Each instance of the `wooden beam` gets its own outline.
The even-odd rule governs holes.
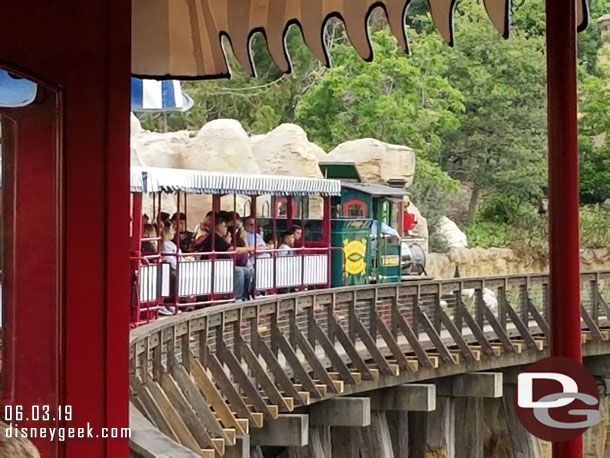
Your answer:
[[[432,384],[408,384],[375,391],[371,395],[371,407],[373,410],[394,411],[417,411],[428,412],[436,409],[436,385]]]
[[[218,443],[213,442],[207,429],[203,426],[204,420],[199,419],[190,406],[188,402],[171,375],[164,373],[161,377],[161,386],[167,397],[181,417],[184,423],[201,449],[208,449],[215,448],[220,455],[224,454],[225,443],[223,438],[222,443]]]
[[[309,410],[310,422],[311,426],[331,426],[354,427],[362,427],[370,425],[371,419],[371,403],[369,398],[365,397],[340,397],[333,399],[324,401],[312,405]]]
[[[358,317],[354,316],[352,318],[354,326],[354,330],[365,345],[367,350],[374,360],[376,365],[382,374],[391,376],[396,375],[394,370],[390,366],[377,347],[376,343],[366,329]]]
[[[474,372],[440,379],[437,383],[437,394],[440,396],[463,397],[496,398],[502,397],[503,393],[503,374],[500,372]]]
[[[304,368],[294,350],[290,344],[283,335],[278,332],[276,332],[274,336],[274,340],[277,344],[280,350],[293,371],[295,378],[300,381],[304,389],[310,392],[314,397],[321,398],[325,397],[318,388],[305,368]]]
[[[200,455],[177,443],[164,434],[145,418],[132,403],[130,406],[130,420],[129,425],[131,429],[130,444],[130,449],[142,458],[161,458],[170,456],[174,458],[198,458]]]
[[[371,380],[376,378],[373,375],[365,362],[361,357],[347,334],[332,316],[331,326],[333,330],[333,334],[335,335],[346,352],[351,361],[353,366],[362,374],[362,379]]]

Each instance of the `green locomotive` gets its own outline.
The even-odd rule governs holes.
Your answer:
[[[351,162],[321,162],[319,165],[325,178],[339,179],[342,183],[341,196],[331,197],[331,243],[334,248],[331,261],[332,269],[331,286],[346,286],[373,283],[391,283],[400,281],[407,270],[409,274],[422,274],[425,260],[422,248],[403,240],[403,198],[408,195],[404,188],[404,182],[395,187],[373,183],[363,183],[355,164]],[[417,257],[418,268],[413,268],[413,257]],[[413,251],[417,251],[417,256],[413,256]]]

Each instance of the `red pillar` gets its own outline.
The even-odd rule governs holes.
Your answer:
[[[130,2],[105,0],[46,2],[35,0],[8,0],[3,3],[0,18],[0,66],[20,73],[45,87],[38,102],[26,108],[4,111],[12,119],[11,173],[4,184],[17,199],[11,209],[4,212],[5,236],[15,243],[5,246],[5,272],[10,277],[5,287],[7,317],[4,338],[12,355],[10,365],[4,367],[3,404],[23,405],[27,413],[31,405],[72,406],[73,421],[55,419],[45,426],[81,427],[89,423],[96,433],[103,427],[128,427],[129,228],[129,96],[130,52]],[[34,442],[44,457],[122,457],[128,455],[128,440],[72,439],[62,443],[39,439]]]
[[[576,0],[546,0],[548,89],[549,185],[549,213],[551,342],[551,356],[562,356],[581,361],[579,223],[579,194],[578,171],[577,120]],[[580,437],[570,441],[553,444],[553,457],[558,458],[582,458],[582,439]]]

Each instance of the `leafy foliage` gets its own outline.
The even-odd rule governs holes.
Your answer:
[[[598,65],[601,76],[588,74],[581,70],[581,89],[579,134],[580,166],[581,200],[586,203],[601,203],[610,198],[610,116],[608,112],[610,105],[610,52],[605,51],[604,56],[606,61]]]
[[[610,213],[596,205],[582,207],[580,212],[581,222],[580,231],[581,229],[581,246],[589,248],[593,248],[610,247],[610,230],[607,229],[610,227]]]
[[[416,203],[421,213],[427,218],[429,229],[429,246],[432,251],[441,252],[447,251],[446,243],[444,239],[438,235],[436,228],[439,218],[447,213],[447,207],[450,195],[458,191],[458,182],[450,177],[446,172],[442,171],[437,164],[426,159],[422,158],[417,160],[414,179],[414,183],[409,189],[411,200]]]
[[[442,165],[452,176],[473,184],[469,218],[471,223],[475,217],[479,199],[484,192],[502,193],[525,201],[539,196],[545,179],[546,124],[543,40],[540,36],[528,37],[524,31],[513,30],[510,40],[503,40],[491,26],[479,7],[466,4],[459,9],[464,12],[459,17],[468,16],[468,26],[458,30],[456,38],[456,49],[448,57],[450,72],[448,77],[452,85],[463,93],[466,109],[460,116],[460,128],[443,136]]]
[[[457,128],[457,113],[463,109],[461,94],[450,85],[447,79],[440,75],[448,71],[446,62],[441,58],[445,47],[437,35],[413,35],[413,55],[406,58],[389,31],[385,29],[374,34],[372,40],[375,56],[372,63],[364,62],[347,43],[340,43],[332,48],[333,67],[326,71],[318,83],[302,96],[297,107],[296,121],[307,130],[313,140],[328,149],[344,141],[366,137],[373,137],[386,142],[409,145],[425,157],[432,158],[440,149],[442,133]]]

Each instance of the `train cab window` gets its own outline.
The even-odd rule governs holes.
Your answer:
[[[398,228],[399,226],[399,220],[401,204],[397,202],[394,202],[391,207],[390,226],[394,228]]]
[[[358,199],[350,199],[343,203],[342,209],[343,217],[352,218],[363,218],[367,217],[368,212],[368,208],[365,202]]]
[[[365,211],[361,203],[353,203],[347,206],[346,216],[351,217],[364,217],[365,215]]]

